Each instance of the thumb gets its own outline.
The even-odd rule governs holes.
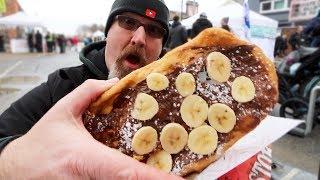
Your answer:
[[[85,111],[92,102],[96,100],[98,96],[99,96],[105,91],[111,88],[119,79],[118,78],[114,78],[106,81],[104,80],[95,80],[91,79],[87,80],[82,84],[62,99],[60,103],[64,104],[64,107],[66,107],[70,109],[74,117],[76,117],[81,116],[84,111]]]
[[[76,164],[87,171],[81,173],[88,175],[92,179],[156,179],[160,180],[165,179],[182,179],[182,178],[172,175],[166,173],[158,170],[140,162],[128,156],[123,154],[116,150],[108,147],[99,143],[99,144],[93,143],[95,144],[82,151],[81,153],[90,154],[90,157],[85,155],[81,156],[87,158],[83,161],[79,161],[84,164]]]

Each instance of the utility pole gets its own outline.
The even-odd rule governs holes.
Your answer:
[[[180,16],[180,20],[182,20],[183,10],[183,0],[181,0],[181,9]]]

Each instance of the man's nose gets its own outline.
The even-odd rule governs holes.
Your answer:
[[[145,30],[143,26],[140,26],[137,30],[133,32],[133,35],[131,39],[131,44],[134,45],[139,45],[140,47],[144,47],[146,43],[146,34]]]

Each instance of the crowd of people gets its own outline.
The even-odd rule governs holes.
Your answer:
[[[318,14],[315,18],[314,18],[305,26],[300,26],[296,27],[294,32],[290,34],[289,38],[285,33],[284,35],[284,33],[277,37],[276,39],[274,52],[274,56],[277,57],[282,57],[286,55],[286,50],[290,47],[287,45],[290,45],[291,50],[294,51],[298,49],[302,46],[308,47],[312,47],[316,48],[320,47],[320,10]]]
[[[62,34],[55,34],[48,32],[47,33],[45,36],[39,31],[38,30],[35,34],[33,31],[27,34],[27,41],[30,54],[31,53],[36,52],[40,53],[45,51],[49,53],[56,52],[58,47],[60,53],[65,53],[67,42],[68,39]],[[78,42],[77,38],[72,38],[71,40],[72,44],[77,44]],[[44,50],[44,46],[46,48],[46,50]],[[45,46],[44,45],[43,42],[45,42]]]
[[[86,46],[90,44],[94,41],[91,37],[87,37],[81,38],[79,39],[77,35],[70,37],[68,37],[63,34],[57,34],[49,32],[42,33],[42,32],[38,30],[36,31],[33,30],[26,33],[24,31],[20,37],[20,39],[25,39],[27,47],[30,53],[44,53],[42,52],[51,53],[55,52],[58,53],[65,53],[67,49],[71,49],[73,51],[79,52],[81,47]],[[0,34],[0,53],[3,52],[10,52],[9,48],[10,40],[5,34]],[[78,42],[83,42],[83,45],[80,47],[78,47]]]
[[[173,22],[170,26],[169,31],[169,38],[165,46],[166,50],[168,51],[187,42],[188,40],[193,38],[197,36],[200,32],[207,28],[213,27],[212,23],[210,21],[207,17],[206,13],[201,13],[199,17],[193,24],[191,29],[186,29],[186,27],[181,24],[179,16],[174,16],[173,18]],[[228,24],[229,20],[229,17],[223,17],[221,21],[221,28],[222,28],[230,32],[233,32]]]

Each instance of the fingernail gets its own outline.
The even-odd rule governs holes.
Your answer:
[[[115,83],[119,81],[119,79],[117,78],[113,78],[108,80],[106,80],[110,83]]]

